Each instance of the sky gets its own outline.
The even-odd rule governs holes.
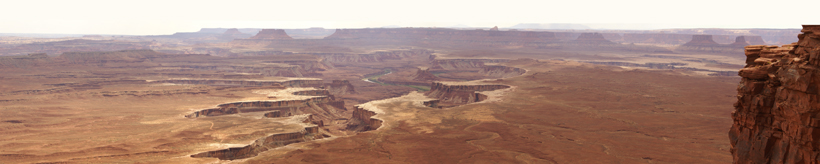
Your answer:
[[[336,28],[360,28],[390,26],[413,27],[445,27],[459,25],[475,27],[507,27],[522,23],[561,23],[584,24],[594,28],[627,29],[705,28],[801,28],[800,24],[820,24],[820,17],[815,10],[820,1],[774,1],[745,0],[741,1],[702,0],[573,0],[551,1],[519,0],[465,1],[427,0],[398,1],[384,0],[293,0],[287,1],[263,0],[141,0],[137,1],[117,0],[2,0],[0,8],[0,33],[98,34],[141,35],[164,35],[179,32],[193,32],[203,28],[307,28],[311,27]]]

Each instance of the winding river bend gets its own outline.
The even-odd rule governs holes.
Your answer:
[[[401,86],[409,87],[417,89],[417,91],[422,92],[428,91],[430,90],[430,86],[408,85],[394,84],[382,82],[380,81],[379,80],[380,77],[392,73],[392,70],[388,69],[385,69],[383,73],[374,75],[367,76],[361,80],[365,81],[370,82],[382,85],[386,85]]]

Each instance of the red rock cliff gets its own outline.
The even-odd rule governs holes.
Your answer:
[[[360,131],[369,131],[378,129],[381,125],[383,121],[378,119],[372,118],[371,117],[376,115],[376,113],[371,111],[366,110],[356,106],[354,109],[351,120],[353,121],[352,123],[348,124],[347,130]]]
[[[797,44],[778,46],[746,46],[747,66],[738,72],[742,79],[738,87],[738,100],[734,105],[736,110],[732,114],[734,123],[729,133],[731,148],[735,163],[789,163],[816,164],[820,163],[820,100],[818,94],[820,90],[820,25],[804,25]]]

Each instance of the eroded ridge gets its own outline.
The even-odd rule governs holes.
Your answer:
[[[815,164],[820,163],[820,107],[820,101],[818,95],[820,80],[820,37],[820,25],[803,25],[803,34],[798,35],[799,43],[780,46],[746,46],[747,66],[739,71],[739,75],[743,77],[738,87],[737,101],[734,105],[736,110],[732,114],[734,123],[729,133],[731,145],[731,150],[735,163],[792,163]]]
[[[465,104],[483,101],[483,100],[487,99],[487,95],[481,93],[479,92],[486,91],[492,91],[494,90],[510,88],[511,87],[506,85],[484,84],[472,84],[461,82],[433,82],[431,85],[431,90],[423,94],[429,97],[438,99],[440,101],[432,102],[427,102],[430,106],[443,107],[455,106]]]
[[[270,135],[266,137],[255,140],[253,143],[246,146],[206,152],[191,155],[191,157],[198,158],[203,158],[214,157],[223,160],[229,160],[242,159],[256,156],[260,153],[276,147],[281,147],[290,144],[303,142],[326,138],[330,136],[320,133],[321,124],[317,125],[313,124],[316,120],[314,120],[313,115],[300,115],[302,116],[292,119],[301,119],[305,126],[304,130],[296,132],[276,134]]]
[[[191,118],[257,112],[267,112],[263,116],[268,118],[287,117],[291,117],[289,122],[297,122],[304,127],[304,130],[288,133],[273,134],[256,140],[251,144],[245,146],[205,152],[192,155],[190,157],[199,158],[213,157],[222,160],[232,160],[253,157],[260,153],[276,147],[284,146],[289,144],[303,142],[330,137],[328,134],[321,132],[320,128],[324,126],[324,122],[340,118],[341,111],[345,110],[344,101],[335,100],[334,96],[327,90],[318,90],[314,88],[289,88],[281,90],[258,90],[254,93],[265,94],[270,98],[274,98],[277,100],[243,101],[221,104],[214,108],[204,109],[185,116]]]
[[[481,81],[470,81],[468,82],[432,82],[430,91],[423,93],[414,91],[404,96],[381,100],[373,101],[363,104],[357,105],[347,129],[359,132],[377,130],[388,124],[394,124],[399,121],[410,119],[414,116],[413,110],[451,107],[461,105],[479,102],[487,100],[491,97],[497,97],[501,94],[496,91],[512,88],[506,85],[486,84]],[[404,105],[389,107],[384,107],[399,103]]]
[[[276,91],[264,90],[256,91],[256,93],[265,94],[269,97],[276,100],[243,101],[220,104],[213,108],[204,109],[185,116],[191,118],[243,113],[258,112],[274,111],[278,114],[269,114],[272,116],[289,116],[303,114],[319,114],[329,118],[337,113],[330,111],[344,110],[344,101],[338,100],[326,90],[317,90],[313,88],[290,88]]]

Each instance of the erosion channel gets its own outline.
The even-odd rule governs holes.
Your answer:
[[[198,153],[189,156],[196,158],[217,158],[221,160],[234,160],[254,157],[263,152],[295,143],[354,135],[358,133],[394,127],[403,122],[412,122],[418,119],[414,113],[424,110],[445,110],[450,107],[479,102],[490,99],[498,99],[504,92],[508,92],[512,87],[505,85],[492,84],[489,79],[455,82],[438,81],[432,82],[430,87],[410,85],[396,85],[416,88],[417,90],[398,97],[371,101],[353,106],[352,112],[348,112],[344,101],[338,99],[324,86],[312,87],[300,86],[276,90],[255,90],[254,93],[266,95],[267,99],[261,99],[226,103],[217,105],[216,107],[199,110],[185,116],[192,119],[228,117],[246,117],[258,119],[269,119],[273,122],[277,122],[293,126],[294,132],[269,134],[246,145]],[[363,80],[384,85],[394,85],[381,82],[377,78],[393,72],[389,69],[379,74],[369,75]],[[334,84],[342,82],[334,81]],[[348,117],[345,113],[351,113]]]

